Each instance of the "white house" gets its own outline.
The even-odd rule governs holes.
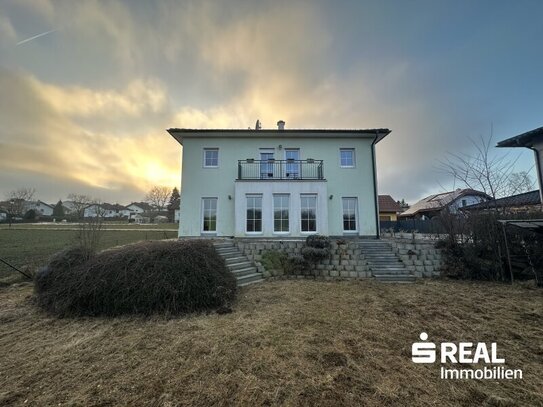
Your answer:
[[[133,215],[148,212],[152,212],[157,210],[153,206],[148,203],[144,202],[132,202],[132,203],[126,206],[126,207]]]
[[[442,211],[446,209],[453,213],[457,213],[458,209],[483,202],[492,198],[483,192],[471,189],[456,189],[456,190],[428,196],[422,199],[413,205],[408,209],[399,215],[399,218],[406,219],[406,218],[429,219],[439,215]]]
[[[277,130],[169,129],[169,133],[183,146],[181,199],[180,210],[183,220],[179,227],[179,236],[226,236],[267,238],[301,237],[316,233],[333,236],[362,236],[377,237],[379,233],[379,222],[375,162],[375,145],[391,132],[387,129],[357,130],[316,130],[304,129],[286,130],[283,122],[279,121]]]
[[[28,212],[29,210],[33,210],[35,211],[37,215],[50,216],[52,216],[53,212],[54,206],[50,205],[39,200],[35,201],[25,201],[24,206],[24,213]]]
[[[131,212],[125,207],[121,205],[117,204],[101,203],[103,204],[94,204],[90,205],[84,209],[84,218],[90,218],[100,216],[107,218],[128,218]]]
[[[539,191],[540,202],[543,206],[543,127],[541,127],[516,136],[502,141],[497,144],[497,147],[523,147],[534,151],[535,165],[537,176]]]

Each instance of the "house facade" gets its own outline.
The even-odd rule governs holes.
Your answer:
[[[505,148],[518,147],[528,148],[534,152],[535,164],[536,171],[539,190],[539,196],[540,202],[543,206],[543,127],[541,127],[527,132],[502,141],[497,144],[497,147]]]
[[[215,130],[169,129],[169,133],[182,145],[182,175],[180,213],[183,219],[179,227],[179,237],[212,236],[231,236],[247,238],[275,238],[302,237],[312,234],[336,236],[357,236],[378,237],[379,225],[375,163],[375,145],[391,132],[387,129],[363,130],[286,130],[282,121],[277,130]]]
[[[399,212],[400,214],[402,209],[399,203],[393,199],[390,195],[378,195],[379,209],[379,215],[380,221],[397,221]]]
[[[103,204],[94,204],[90,205],[84,209],[84,218],[91,218],[99,216],[106,218],[128,218],[130,215],[130,210],[125,207],[121,205],[117,204],[101,203]]]
[[[24,212],[26,212],[30,210],[34,210],[35,211],[37,215],[50,216],[54,215],[53,214],[54,205],[50,205],[46,203],[39,200],[35,201],[26,201],[24,204]]]
[[[430,219],[440,215],[442,211],[447,210],[453,214],[458,213],[461,208],[487,201],[491,199],[486,193],[471,189],[456,189],[456,190],[428,196],[422,199],[413,205],[408,209],[399,215],[399,219]]]

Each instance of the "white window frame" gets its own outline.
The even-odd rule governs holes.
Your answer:
[[[339,163],[341,168],[356,168],[356,152],[355,148],[340,148],[339,153]],[[342,158],[342,152],[347,152],[347,151],[352,153],[352,165],[343,165]]]
[[[358,203],[358,197],[354,197],[350,196],[352,197],[342,197],[342,209],[341,213],[342,215],[341,219],[342,225],[342,229],[344,234],[354,234],[358,233],[359,229],[359,224]],[[354,208],[355,224],[356,228],[353,230],[345,230],[344,219],[345,212],[344,211],[344,202],[347,200],[354,200]]]
[[[300,211],[299,215],[300,217],[300,221],[299,225],[300,227],[300,233],[304,235],[317,234],[318,232],[318,194],[300,194]],[[302,224],[303,220],[302,215],[303,206],[302,205],[302,198],[307,198],[312,196],[315,200],[315,230],[313,231],[303,231]]]
[[[278,193],[272,195],[272,223],[273,233],[279,235],[283,235],[290,234],[291,222],[291,208],[290,210],[291,203],[290,194],[284,193]],[[288,201],[287,203],[287,207],[286,207],[288,214],[288,230],[284,231],[276,231],[275,228],[275,209],[276,211],[275,202],[275,197],[286,197]],[[281,220],[283,220],[282,217]]]
[[[285,148],[284,151],[284,155],[285,165],[284,169],[285,173],[285,177],[288,179],[297,179],[301,178],[302,174],[302,167],[300,163],[290,164],[287,162],[287,153],[290,152],[294,151],[298,152],[298,159],[296,160],[301,160],[301,150],[300,148],[296,148],[292,147],[294,148]],[[297,169],[297,176],[292,176],[286,177],[287,170],[291,164],[292,165]]]
[[[202,197],[201,202],[201,212],[200,216],[201,232],[203,234],[217,235],[218,225],[218,210],[219,206],[218,197]],[[215,200],[216,203],[215,208],[215,230],[213,231],[208,231],[204,230],[204,226],[205,218],[204,219],[205,211],[205,200]]]
[[[220,160],[219,148],[215,147],[205,147],[203,150],[203,168],[219,168]],[[209,151],[216,151],[217,153],[217,165],[207,165],[206,160],[206,153]]]
[[[263,194],[254,193],[250,193],[245,195],[245,220],[244,218],[245,226],[245,233],[249,235],[259,235],[263,234],[264,228],[264,223],[263,202]],[[247,224],[248,220],[247,215],[248,205],[247,205],[249,197],[250,198],[260,198],[261,200],[261,208],[260,206],[261,217],[260,222],[261,220],[261,230],[259,231],[248,231],[247,228]]]

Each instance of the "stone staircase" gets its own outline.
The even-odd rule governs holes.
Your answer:
[[[366,260],[373,277],[378,281],[392,283],[411,283],[415,281],[415,277],[405,266],[399,257],[393,252],[392,247],[388,242],[381,240],[363,240],[358,243],[363,255]]]
[[[263,281],[262,273],[259,272],[253,263],[243,254],[242,254],[234,243],[230,241],[220,241],[212,243],[221,257],[223,257],[228,268],[234,275],[237,279],[237,286],[244,286]]]

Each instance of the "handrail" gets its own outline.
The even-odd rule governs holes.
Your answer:
[[[238,180],[324,180],[324,172],[323,170],[324,164],[323,160],[308,159],[302,160],[296,160],[292,159],[280,160],[271,159],[265,160],[248,159],[244,160],[238,160]]]

